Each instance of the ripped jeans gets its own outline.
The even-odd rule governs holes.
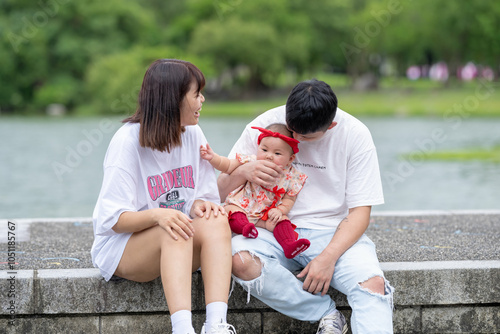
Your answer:
[[[302,282],[298,280],[292,272],[302,270],[308,263],[322,252],[332,239],[335,229],[329,230],[295,229],[300,238],[306,238],[311,242],[311,246],[304,252],[292,259],[286,259],[282,247],[276,242],[273,233],[258,227],[259,234],[256,239],[249,239],[237,234],[232,240],[232,255],[236,254],[242,251],[246,251],[259,258],[263,266],[260,276],[250,281],[245,281],[233,276],[235,281],[241,285],[250,294],[281,313],[298,320],[315,322],[335,309],[335,303],[329,295],[312,294],[302,289]],[[351,328],[353,333],[393,333],[392,312],[393,307],[392,300],[394,289],[385,278],[385,295],[376,294],[362,288],[359,284],[375,276],[384,277],[377,258],[374,243],[364,234],[359,240],[340,257],[336,264],[333,279],[330,285],[337,290],[345,294],[352,309]]]

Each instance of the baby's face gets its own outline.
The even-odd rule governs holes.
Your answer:
[[[292,149],[285,141],[279,138],[275,137],[264,137],[261,141],[258,148],[257,156],[257,160],[268,160],[273,162],[283,168],[293,161],[294,157]]]

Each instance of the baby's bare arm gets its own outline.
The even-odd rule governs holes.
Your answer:
[[[238,160],[234,159],[230,159],[226,157],[223,157],[217,154],[214,154],[214,158],[210,161],[211,165],[216,169],[222,172],[227,174],[231,174],[240,164]]]
[[[208,160],[211,165],[216,169],[222,172],[227,174],[231,174],[240,164],[237,159],[231,159],[219,155],[212,150],[208,143],[205,148],[203,145],[200,148],[200,154],[203,159]]]
[[[291,196],[287,194],[286,193],[282,200],[282,203],[276,207],[284,214],[282,215],[286,215],[289,213],[293,206],[295,202],[296,198],[296,196]]]

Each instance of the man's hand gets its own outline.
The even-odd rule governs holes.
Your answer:
[[[275,185],[283,171],[278,165],[270,161],[264,160],[257,160],[255,161],[249,162],[242,165],[237,169],[238,173],[244,175],[247,180],[258,185],[268,188],[270,188]]]
[[[248,181],[252,182],[263,187],[270,188],[275,185],[279,179],[280,175],[283,171],[280,167],[271,161],[263,160],[258,160],[239,165],[239,166],[230,173],[224,172],[219,175],[218,180],[219,196],[220,194],[221,201],[224,201],[228,194],[235,189]]]
[[[299,278],[306,277],[303,284],[303,289],[313,294],[316,294],[320,292],[322,296],[327,293],[334,273],[335,267],[335,261],[332,261],[329,257],[322,253],[310,262],[308,264],[297,276]]]
[[[299,273],[298,278],[306,277],[303,285],[303,289],[311,293],[317,293],[321,291],[324,296],[327,292],[331,281],[333,277],[336,262],[344,253],[348,249],[361,237],[368,227],[371,209],[371,206],[362,206],[349,209],[349,215],[340,222],[333,237],[328,246]]]

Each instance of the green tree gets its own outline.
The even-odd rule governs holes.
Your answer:
[[[137,2],[129,0],[113,0],[102,2],[95,0],[84,1],[51,0],[36,2],[21,0],[4,0],[1,7],[2,36],[0,58],[3,62],[11,65],[7,68],[3,68],[0,85],[9,88],[0,94],[0,108],[5,110],[26,109],[32,105],[37,109],[43,109],[48,103],[62,103],[71,108],[85,101],[87,97],[82,94],[84,77],[88,66],[94,59],[126,49],[139,42],[145,44],[154,42],[154,23],[150,19],[152,15],[147,9],[143,9]]]
[[[500,14],[500,3],[496,1],[468,1],[464,0],[448,2],[443,0],[435,1],[426,0],[418,5],[428,10],[428,23],[424,38],[427,44],[427,48],[431,50],[435,58],[446,61],[454,74],[457,67],[469,61],[473,61],[499,68],[500,41],[497,34],[500,29],[500,22],[498,18]]]
[[[352,72],[362,73],[370,69],[370,56],[379,55],[384,59],[393,61],[401,74],[411,64],[425,64],[432,62],[444,61],[449,65],[451,74],[456,73],[457,67],[462,65],[469,61],[473,61],[498,68],[498,54],[500,54],[500,42],[496,33],[500,28],[500,21],[496,19],[500,14],[500,3],[492,1],[481,1],[477,2],[462,0],[453,1],[437,0],[405,1],[378,0],[366,1],[358,0],[359,10],[354,12],[351,24],[355,32],[350,39],[358,41],[359,48],[353,52]]]
[[[211,70],[213,66],[210,62],[202,58],[190,56],[176,47],[163,46],[153,47],[146,47],[139,45],[125,52],[117,53],[102,57],[93,62],[89,67],[85,82],[85,95],[93,97],[91,103],[86,104],[81,106],[78,111],[82,114],[94,114],[98,113],[111,114],[130,114],[136,110],[138,94],[139,93],[144,75],[147,69],[152,62],[161,58],[174,58],[186,60],[196,64],[204,74],[212,75]]]
[[[275,86],[280,75],[291,69],[300,72],[307,68],[311,60],[311,30],[310,21],[306,14],[294,10],[293,3],[283,0],[269,2],[264,0],[248,1],[220,1],[213,4],[210,18],[198,23],[194,28],[189,45],[189,50],[198,55],[207,55],[212,58],[218,73],[229,73],[233,78],[238,77],[244,86],[253,90],[257,90]],[[193,2],[193,5],[206,5],[206,1]]]

